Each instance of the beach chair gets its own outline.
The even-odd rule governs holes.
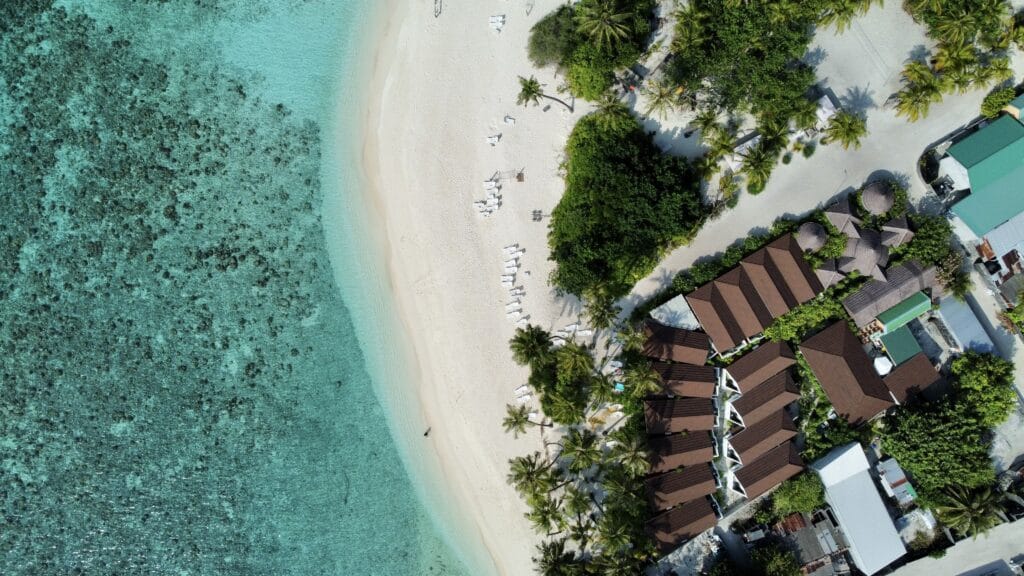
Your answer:
[[[495,146],[499,143],[501,136],[499,133],[498,135],[496,135],[488,136],[486,140],[488,144],[490,144],[492,147]]]
[[[516,122],[515,118],[507,114],[504,118],[504,123],[507,125],[514,126]]]
[[[514,394],[518,396],[525,392],[529,391],[529,385],[525,384],[524,384],[514,389]]]

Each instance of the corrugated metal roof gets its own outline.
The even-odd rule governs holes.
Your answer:
[[[968,304],[951,296],[947,296],[940,299],[939,304],[939,314],[947,327],[957,341],[961,350],[973,350],[981,352],[995,352],[995,347],[992,340],[974,312]]]
[[[882,336],[881,340],[886,352],[895,365],[900,365],[922,351],[920,346],[908,327],[904,325],[897,329]]]
[[[1024,212],[1022,212],[991,230],[991,231],[985,234],[985,238],[989,243],[993,251],[999,258],[1013,250],[1019,248],[1024,241]]]
[[[928,311],[931,306],[930,298],[922,292],[918,291],[878,315],[877,319],[882,323],[886,331],[892,331],[906,325],[912,320]]]
[[[1024,211],[1024,194],[1020,193],[1020,183],[1024,181],[1024,124],[1009,115],[1004,115],[951,147],[948,152],[968,170],[972,192],[950,209],[980,237],[1008,219]]]
[[[869,464],[859,443],[853,443],[835,449],[826,456],[810,465],[818,472],[825,489],[826,500],[831,506],[848,541],[850,554],[858,568],[867,575],[874,574],[904,555],[907,551],[895,528],[869,472]]]

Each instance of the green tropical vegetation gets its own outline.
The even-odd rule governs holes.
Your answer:
[[[804,435],[804,445],[801,456],[808,462],[820,458],[834,448],[858,439],[858,434],[845,418],[831,417],[833,407],[817,379],[801,354],[797,353],[797,373],[800,383],[799,413],[798,424]]]
[[[794,513],[812,513],[824,505],[824,489],[818,476],[812,472],[806,472],[784,482],[771,494],[772,510],[776,518],[783,518]]]
[[[910,62],[903,72],[903,87],[895,96],[896,112],[911,121],[915,121],[927,115],[931,105],[942,100],[943,94],[955,92],[963,93],[971,89],[982,88],[1002,82],[1012,77],[1008,52],[1015,42],[1019,47],[1024,35],[1012,13],[1008,0],[907,0],[902,5],[915,21],[925,26],[929,35],[937,42],[937,50],[929,62]]]
[[[886,419],[882,442],[884,451],[896,458],[911,475],[920,496],[926,503],[939,503],[947,488],[958,487],[970,490],[991,486],[995,479],[995,470],[988,454],[992,427],[1005,421],[1015,406],[1011,363],[991,354],[969,352],[954,361],[951,367],[952,391],[950,395],[934,402],[900,406]]]
[[[776,546],[767,546],[754,550],[751,554],[751,558],[758,576],[801,576],[801,566],[792,552]]]
[[[519,75],[520,91],[517,96],[517,104],[524,106],[531,104],[538,106],[541,98],[552,100],[566,107],[570,111],[574,110],[571,105],[558,98],[545,93],[542,85],[533,75],[528,78]]]
[[[824,294],[816,298],[794,308],[774,320],[764,333],[769,340],[779,341],[798,342],[811,331],[837,319],[845,317],[845,311],[840,301],[834,294]]]
[[[860,140],[867,135],[866,121],[863,117],[847,111],[841,110],[831,118],[825,130],[826,137],[822,139],[822,145],[837,141],[844,149],[855,148],[860,148]]]
[[[974,489],[968,489],[961,486],[950,486],[945,489],[935,508],[936,515],[941,522],[959,534],[974,538],[1005,521],[1002,504],[1003,496],[988,485]]]
[[[937,269],[937,278],[949,292],[962,300],[970,290],[972,285],[970,276],[963,268],[963,256],[953,245],[953,233],[949,222],[941,216],[918,214],[911,214],[908,219],[914,234],[910,242],[894,247],[890,251],[891,263],[897,263],[915,258],[926,265],[935,265]]]
[[[994,90],[985,97],[981,105],[981,114],[987,118],[993,119],[997,117],[1000,113],[1016,96],[1015,88],[1009,87]]]
[[[631,117],[600,110],[581,119],[573,130],[567,146],[566,191],[552,214],[549,231],[550,258],[557,263],[550,282],[559,290],[579,295],[588,300],[607,303],[628,293],[635,281],[650,271],[666,249],[687,241],[701,225],[703,213],[699,192],[699,175],[685,159],[662,154],[637,121]]]
[[[640,57],[649,34],[654,5],[653,0],[582,0],[573,6],[563,5],[545,16],[531,30],[528,45],[528,55],[536,66],[555,66],[564,71],[572,94],[596,102],[613,84],[616,70],[628,67]]]

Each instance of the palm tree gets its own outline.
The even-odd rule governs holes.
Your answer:
[[[585,415],[583,406],[578,405],[571,400],[561,395],[557,392],[544,394],[547,402],[544,406],[544,412],[552,421],[565,425],[573,425],[577,424],[583,420]]]
[[[598,522],[598,532],[597,539],[605,549],[614,552],[619,552],[627,549],[632,545],[631,537],[627,521],[619,517],[621,515],[610,511],[610,513],[602,516]]]
[[[530,502],[531,511],[525,514],[531,522],[535,530],[550,536],[563,532],[566,526],[566,521],[562,512],[562,500],[545,493],[532,498]]]
[[[630,553],[618,553],[614,554],[604,554],[594,560],[599,570],[599,573],[604,576],[634,576],[643,572],[639,562]]]
[[[617,336],[622,345],[624,350],[638,352],[642,350],[647,338],[642,331],[630,326],[626,326],[619,331]]]
[[[702,138],[708,150],[707,155],[710,158],[719,159],[732,152],[735,146],[735,133],[723,125],[717,124],[706,132],[702,132]]]
[[[544,491],[551,483],[551,478],[549,472],[553,463],[542,460],[540,452],[535,452],[531,455],[516,457],[509,460],[510,471],[507,477],[507,482],[515,487],[523,496],[529,496]]]
[[[565,550],[565,544],[566,540],[564,538],[543,542],[536,546],[540,556],[532,558],[538,572],[542,576],[569,576],[573,573],[572,568],[577,562],[574,552]]]
[[[817,107],[816,103],[806,99],[800,99],[794,112],[793,119],[798,130],[808,130],[816,127],[818,122],[817,111]]]
[[[1001,503],[1001,496],[988,487],[977,489],[972,491],[960,486],[952,486],[947,488],[941,505],[935,508],[940,521],[960,533],[974,538],[1002,522],[1003,511]]]
[[[965,68],[974,64],[977,62],[977,56],[973,45],[963,43],[943,42],[940,45],[933,59],[933,63],[936,71],[941,71],[947,68]]]
[[[747,190],[752,193],[758,193],[763,190],[769,179],[777,160],[777,152],[773,152],[762,142],[748,149],[743,155],[741,171],[747,178]]]
[[[595,376],[590,382],[589,389],[589,393],[595,409],[603,404],[611,401],[614,397],[614,385],[611,379],[603,374]]]
[[[647,98],[647,106],[645,110],[645,115],[650,116],[655,113],[660,119],[665,120],[669,112],[675,112],[679,103],[679,88],[663,78],[655,82],[653,82],[651,86],[644,89],[644,93]]]
[[[777,0],[767,5],[769,21],[773,24],[778,25],[783,24],[792,20],[800,14],[801,6],[797,0]]]
[[[556,353],[558,364],[558,376],[560,381],[568,382],[591,373],[593,370],[593,359],[590,353],[585,347],[578,343],[574,342],[570,342],[558,349]]]
[[[606,127],[611,127],[619,125],[627,121],[631,120],[630,110],[620,99],[610,92],[606,92],[601,97],[597,104],[596,115],[596,119]]]
[[[717,110],[711,107],[707,107],[698,111],[691,123],[693,127],[700,131],[703,139],[707,140],[707,135],[718,126],[718,118],[719,114]]]
[[[673,52],[684,53],[690,49],[700,46],[707,38],[704,22],[704,14],[692,3],[688,3],[676,10],[676,20],[677,24],[672,45]]]
[[[630,29],[627,24],[631,17],[630,13],[618,11],[613,0],[597,0],[596,2],[579,9],[576,15],[576,24],[579,31],[595,40],[598,45],[613,44],[626,40],[630,34]]]
[[[934,24],[931,28],[935,36],[943,42],[957,44],[964,44],[973,42],[974,38],[967,38],[966,34],[968,30],[973,31],[977,29],[974,25],[975,17],[973,13],[962,9],[955,13],[948,13],[941,16]]]
[[[585,299],[585,309],[588,320],[591,325],[598,330],[604,330],[610,327],[615,321],[622,309],[616,305],[612,299],[602,295],[596,295]]]
[[[561,457],[570,459],[568,467],[570,472],[579,473],[589,469],[601,459],[601,452],[596,434],[587,429],[573,429],[565,436]]]
[[[661,380],[657,373],[649,366],[631,368],[625,372],[624,377],[625,383],[631,387],[630,394],[635,398],[642,398],[651,393],[657,393],[663,391]]]
[[[909,87],[899,91],[896,95],[896,102],[895,107],[897,115],[906,117],[909,121],[914,122],[927,116],[931,105],[935,100],[929,92],[916,87]]]
[[[525,405],[518,405],[506,404],[506,415],[503,420],[503,426],[506,433],[512,432],[515,438],[526,432],[526,426],[534,424],[529,420],[528,409]]]
[[[845,111],[840,111],[832,116],[825,131],[826,135],[822,142],[826,144],[833,141],[840,143],[844,149],[849,149],[849,147],[860,148],[861,144],[860,141],[867,133],[866,123],[863,118],[855,114]]]
[[[529,324],[523,328],[517,328],[510,342],[513,358],[519,365],[532,365],[548,359],[551,354],[551,334],[539,326]]]
[[[525,107],[529,104],[538,105],[540,98],[545,98],[559,103],[564,106],[572,113],[573,107],[560,99],[544,93],[541,83],[533,76],[526,78],[519,75],[520,91],[517,97],[517,104],[521,105]]]
[[[826,26],[835,25],[837,32],[841,33],[848,29],[852,22],[857,16],[865,14],[870,8],[872,0],[831,0],[821,16],[820,22]]]
[[[635,435],[630,436],[617,439],[617,443],[612,450],[612,454],[620,465],[629,473],[636,477],[642,476],[649,470],[650,466],[642,441]]]
[[[983,66],[977,66],[976,69],[984,69],[986,77],[982,78],[976,73],[975,78],[975,82],[983,85],[993,82],[1002,82],[1008,80],[1013,77],[1013,70],[1009,58],[1005,56],[992,58]]]

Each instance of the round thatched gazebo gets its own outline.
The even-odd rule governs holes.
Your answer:
[[[806,222],[799,227],[796,236],[797,243],[804,252],[815,252],[823,247],[827,239],[827,234],[823,226],[815,222]]]
[[[866,210],[871,214],[877,216],[884,214],[890,210],[894,203],[894,195],[889,183],[882,181],[878,181],[869,184],[861,191],[861,203]]]

